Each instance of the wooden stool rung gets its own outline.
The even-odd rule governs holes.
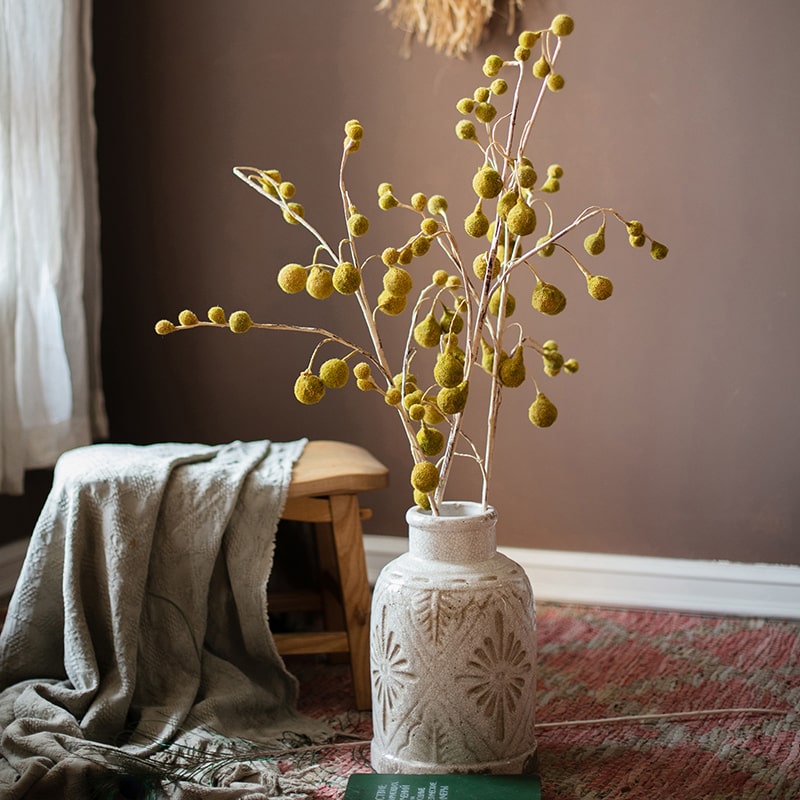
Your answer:
[[[313,612],[322,610],[322,602],[319,592],[310,591],[276,592],[270,592],[268,608],[270,613],[284,613],[288,611],[296,611]]]
[[[305,497],[296,498],[289,498],[286,502],[281,518],[286,520],[315,523],[331,522],[330,506],[327,498]],[[359,515],[362,522],[372,517],[372,510],[368,508],[359,508]]]
[[[326,631],[324,632],[313,632],[274,634],[274,639],[279,653],[283,655],[305,655],[323,653],[345,653],[351,651],[347,631]]]

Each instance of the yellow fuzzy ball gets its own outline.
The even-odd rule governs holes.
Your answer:
[[[457,314],[454,309],[445,308],[439,320],[443,332],[447,333],[450,332],[457,334],[463,329],[464,321],[461,315]]]
[[[420,491],[415,489],[413,493],[414,501],[416,505],[424,510],[431,511],[431,504],[429,499],[426,493]]]
[[[547,77],[551,70],[550,65],[545,57],[541,56],[532,66],[532,73],[536,78],[543,79]]]
[[[501,360],[498,370],[499,376],[502,384],[508,387],[515,388],[519,386],[524,382],[526,375],[526,371],[523,359],[523,354],[522,347],[517,347],[510,357]]]
[[[502,95],[506,93],[508,89],[508,83],[503,79],[498,78],[493,81],[490,86],[491,92],[496,95]]]
[[[358,120],[353,119],[348,121],[345,125],[344,129],[347,136],[351,139],[356,141],[362,139],[364,132],[363,126],[361,124]]]
[[[465,219],[464,226],[466,233],[473,238],[481,238],[488,232],[490,223],[483,211],[479,202],[474,211]]]
[[[558,412],[556,407],[543,393],[539,393],[534,401],[529,408],[528,415],[531,422],[538,427],[549,427],[555,422]]]
[[[453,388],[442,388],[438,393],[436,399],[436,403],[441,412],[448,415],[459,413],[464,410],[468,397],[468,382],[465,381]]]
[[[424,417],[425,411],[424,406],[420,403],[415,403],[410,406],[408,410],[408,414],[411,420],[416,421],[421,421]]]
[[[552,20],[550,28],[556,35],[561,37],[566,36],[572,33],[574,29],[574,22],[573,18],[566,14],[559,14]]]
[[[423,392],[419,389],[414,389],[405,395],[402,402],[405,409],[409,411],[413,405],[420,404],[423,398]]]
[[[562,291],[552,284],[543,281],[539,281],[534,289],[532,297],[532,305],[536,310],[549,315],[555,315],[562,312],[566,305],[566,297]]]
[[[441,195],[433,195],[428,199],[427,209],[430,214],[437,215],[441,215],[447,211],[448,205],[446,198]]]
[[[439,483],[439,472],[436,466],[429,462],[426,461],[415,464],[411,473],[410,482],[414,489],[427,494],[435,489]]]
[[[555,250],[555,244],[549,242],[550,236],[549,234],[540,238],[537,242],[537,246],[541,247],[537,254],[545,258],[551,256]]]
[[[229,328],[233,333],[245,333],[252,327],[252,321],[248,312],[241,310],[240,311],[236,311],[231,314],[228,322]]]
[[[668,247],[660,242],[653,241],[651,245],[650,252],[652,258],[656,260],[663,260],[668,254]]]
[[[428,200],[426,194],[419,192],[415,192],[410,199],[410,204],[414,210],[422,212],[425,208]]]
[[[383,210],[388,210],[397,207],[399,204],[399,200],[391,193],[385,193],[379,197],[378,204],[379,208]]]
[[[208,319],[216,324],[226,324],[226,318],[224,310],[218,306],[214,306],[209,308],[207,313]]]
[[[390,387],[386,392],[384,396],[384,400],[386,404],[391,406],[395,406],[399,404],[402,398],[402,394],[400,389],[396,387]]]
[[[473,260],[472,267],[474,275],[480,280],[484,280],[486,273],[488,261],[487,260],[488,252],[478,254]]]
[[[512,210],[519,198],[519,193],[515,190],[506,191],[498,200],[497,205],[497,213],[501,219],[506,219],[509,212]]]
[[[413,332],[413,336],[416,342],[421,346],[427,348],[431,348],[438,345],[442,331],[441,327],[432,314],[428,314],[425,318],[416,325]]]
[[[359,362],[353,369],[353,373],[356,378],[360,380],[369,379],[371,376],[371,369],[370,365],[366,362]]]
[[[596,232],[586,236],[583,243],[585,251],[589,254],[595,256],[600,255],[605,249],[605,224],[602,224]]]
[[[181,311],[178,317],[179,323],[184,326],[192,326],[198,324],[199,320],[195,313],[192,311],[188,309]]]
[[[473,98],[465,97],[460,99],[456,105],[456,109],[463,114],[470,114],[473,110],[476,102]]]
[[[385,266],[390,266],[397,264],[399,259],[399,251],[393,247],[386,247],[381,254],[381,259]]]
[[[427,236],[433,236],[439,231],[439,223],[434,219],[430,217],[426,217],[421,221],[420,226],[421,231]]]
[[[629,236],[641,236],[644,232],[644,227],[641,221],[636,220],[632,220],[626,223],[627,233],[628,231]]]
[[[323,397],[325,393],[325,387],[321,379],[311,373],[305,372],[300,375],[297,379],[294,386],[294,394],[297,400],[306,405],[310,405],[318,403]]]
[[[282,213],[284,220],[290,224],[300,224],[299,219],[304,218],[305,210],[303,206],[299,203],[293,202],[289,202],[286,209]]]
[[[475,126],[470,120],[460,120],[456,125],[456,134],[459,139],[464,140],[476,140],[477,136]]]
[[[386,291],[391,294],[401,296],[407,295],[413,289],[413,281],[411,275],[406,270],[399,267],[390,267],[383,276],[383,286]]]
[[[560,371],[564,363],[564,358],[562,354],[557,351],[546,351],[542,356],[544,372],[552,377],[556,376]]]
[[[481,367],[488,373],[492,375],[495,355],[495,351],[493,347],[483,339],[481,339],[481,348],[482,350]],[[503,351],[501,354],[501,359],[507,357],[506,353]]]
[[[308,274],[304,266],[296,263],[288,263],[279,270],[277,278],[277,282],[282,291],[289,294],[294,294],[305,290]]]
[[[485,59],[483,67],[483,73],[488,77],[495,77],[500,71],[504,65],[504,61],[499,55],[490,55]]]
[[[427,456],[436,456],[444,449],[444,435],[436,429],[424,425],[417,433],[416,438],[418,444],[422,452]]]
[[[377,307],[383,313],[390,316],[396,316],[402,313],[405,308],[407,303],[407,299],[405,295],[396,295],[384,290],[379,295],[377,301]]]
[[[166,335],[175,331],[176,329],[175,324],[168,320],[164,319],[157,322],[155,326],[155,332],[159,335]]]
[[[431,403],[425,403],[425,415],[423,419],[428,425],[435,425],[443,422],[445,418],[436,406]]]
[[[426,236],[422,235],[416,237],[411,243],[410,247],[414,257],[422,257],[429,251],[431,244],[431,240]]]
[[[488,307],[491,314],[497,316],[500,310],[501,291],[499,288],[490,296]],[[515,307],[515,298],[510,292],[506,292],[506,297],[504,315],[505,317],[509,317],[514,313]]]
[[[340,262],[333,271],[332,281],[334,289],[339,293],[343,295],[352,295],[358,290],[361,284],[361,272],[350,262]]]
[[[360,237],[366,234],[369,228],[369,220],[365,215],[358,213],[354,213],[349,218],[347,222],[348,229],[351,235],[355,237]]]
[[[349,378],[349,369],[346,362],[343,359],[336,358],[325,361],[321,366],[319,372],[319,377],[326,388],[336,389],[344,387],[347,383]]]
[[[478,197],[486,199],[490,199],[498,196],[502,190],[503,186],[503,180],[499,172],[492,167],[484,166],[474,175],[472,183],[473,189]]]
[[[607,299],[612,295],[613,289],[613,284],[609,278],[602,276],[589,276],[587,279],[587,289],[589,294],[594,298],[598,300],[603,300]]]
[[[334,290],[332,278],[330,271],[322,267],[314,265],[309,271],[305,287],[308,294],[315,299],[322,300],[330,297]]]
[[[454,354],[446,353],[439,356],[433,370],[433,378],[440,387],[453,388],[457,386],[462,382],[464,375],[464,367],[461,361]]]
[[[506,220],[508,231],[515,236],[523,236],[531,234],[535,230],[536,224],[536,216],[534,210],[529,206],[520,198],[512,209],[508,213]]]
[[[477,120],[482,123],[488,124],[494,119],[497,113],[496,107],[492,103],[488,102],[482,102],[477,104],[474,111]]]

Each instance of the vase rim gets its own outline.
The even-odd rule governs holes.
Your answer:
[[[465,519],[492,518],[496,516],[496,510],[490,505],[485,506],[479,501],[463,501],[453,500],[439,503],[439,516],[434,516],[431,510],[426,510],[414,505],[407,511],[407,518],[419,519],[421,517],[431,521],[439,519]]]

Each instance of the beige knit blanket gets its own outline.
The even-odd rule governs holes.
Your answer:
[[[297,685],[277,653],[268,625],[266,586],[271,568],[277,527],[293,468],[306,442],[302,441],[280,444],[262,441],[213,446],[192,444],[96,445],[67,452],[57,463],[53,486],[35,530],[0,641],[0,796],[6,800],[98,797],[261,798],[304,796],[301,788],[281,785],[280,772],[269,762],[247,754],[286,741],[288,732],[322,742],[327,730],[296,713]]]

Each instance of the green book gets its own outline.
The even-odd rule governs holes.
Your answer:
[[[538,775],[443,774],[387,774],[357,773],[350,776],[343,800],[541,800],[541,785]]]

